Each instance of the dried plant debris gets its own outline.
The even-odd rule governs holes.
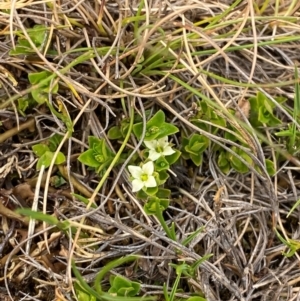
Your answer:
[[[21,1],[1,2],[0,73],[0,300],[117,300],[215,301],[299,300],[299,268],[300,142],[300,85],[299,81],[300,7],[297,1],[161,1],[152,0],[138,1]]]

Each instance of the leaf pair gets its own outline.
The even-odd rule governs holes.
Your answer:
[[[275,126],[281,124],[281,122],[274,114],[275,104],[265,96],[262,92],[258,92],[256,96],[254,97],[250,97],[249,100],[251,107],[250,118],[250,122],[253,126],[258,127],[264,124],[268,126]]]
[[[47,33],[48,29],[43,25],[36,25],[31,29],[27,29],[27,32],[30,38],[36,47],[40,50],[42,50],[43,45],[45,42],[47,37]],[[35,54],[36,52],[32,47],[26,37],[19,34],[20,36],[18,40],[18,42],[15,48],[15,49],[10,50],[9,54],[12,55],[26,55]]]
[[[209,147],[210,142],[208,138],[202,135],[196,134],[192,134],[189,138],[185,137],[183,137],[182,142],[182,147],[183,157],[186,159],[191,159],[196,166],[200,166],[202,164],[204,151]]]
[[[58,84],[56,82],[52,87],[50,81],[46,81],[47,83],[41,87],[32,90],[31,94],[33,98],[37,103],[42,104],[46,102],[47,104],[48,100],[48,94],[50,93],[55,94],[58,92],[58,88],[59,88]],[[35,73],[29,73],[28,78],[29,78],[29,82],[33,85],[37,85],[38,84],[42,81],[48,78],[52,73],[48,71],[45,71],[47,70]]]
[[[115,155],[109,148],[106,143],[104,139],[100,139],[96,137],[92,136],[91,135],[88,139],[89,143],[89,149],[80,155],[78,158],[79,161],[87,166],[95,168],[97,173],[101,173],[105,171],[106,169],[111,163],[115,156]]]
[[[180,130],[175,126],[169,123],[165,122],[165,116],[164,111],[160,110],[147,122],[146,126],[145,141],[150,141],[155,139],[159,139],[176,133]],[[142,122],[135,124],[133,127],[133,132],[139,140],[142,136],[143,128],[143,123]]]
[[[39,157],[37,164],[37,170],[41,170],[40,169],[43,164],[47,169],[49,167],[53,159],[55,151],[62,140],[62,136],[57,134],[55,134],[47,140],[46,143],[42,143],[34,145],[32,147],[33,152]],[[61,152],[59,152],[56,157],[55,160],[55,164],[59,165],[60,164],[64,163],[66,160],[65,155]]]

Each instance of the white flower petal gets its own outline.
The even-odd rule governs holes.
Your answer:
[[[157,145],[157,140],[153,140],[151,141],[144,141],[144,142],[146,146],[149,150],[155,150],[155,149]]]
[[[161,147],[164,148],[169,145],[168,141],[168,137],[167,136],[162,138],[161,138],[157,140],[158,147],[159,146]]]
[[[154,176],[149,176],[147,180],[147,181],[144,182],[144,186],[149,187],[156,187],[157,185],[156,181],[155,180]]]
[[[128,166],[128,169],[132,176],[136,179],[140,179],[143,172],[141,167],[137,166]]]
[[[132,182],[132,192],[136,192],[142,189],[145,185],[145,183],[139,179],[134,179]]]
[[[152,175],[154,171],[154,165],[152,161],[150,161],[148,162],[142,166],[142,169],[143,173],[147,174],[148,176],[152,176]]]
[[[153,161],[155,161],[162,156],[161,155],[161,154],[155,151],[155,150],[151,150],[150,149],[148,158]]]
[[[171,155],[175,153],[175,149],[174,151],[170,146],[166,146],[168,147],[165,147],[163,151],[163,155],[167,156]]]

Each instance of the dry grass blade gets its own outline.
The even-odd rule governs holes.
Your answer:
[[[72,266],[72,260],[85,281],[92,286],[99,272],[115,259],[135,254],[141,258],[115,268],[109,273],[141,283],[140,294],[170,301],[182,300],[197,295],[208,301],[298,300],[300,295],[299,284],[300,279],[298,250],[300,250],[299,209],[294,205],[300,197],[299,159],[300,149],[300,103],[295,68],[300,68],[300,17],[298,1],[221,1],[173,0],[37,1],[14,0],[0,3],[0,253],[0,300],[80,300],[86,291],[81,287]],[[167,209],[163,211],[164,226],[156,215],[150,215],[140,194],[132,193],[132,182],[127,167],[145,159],[144,140],[147,133],[146,122],[162,109],[167,120],[180,130],[169,137],[170,146],[182,152],[178,161],[169,168],[169,177],[163,187],[171,191]],[[107,145],[106,153],[111,152],[112,160],[102,171],[87,167],[78,158],[90,148],[90,135]],[[27,208],[47,214],[56,222],[55,226],[48,227],[46,220],[34,220],[14,212],[18,208]],[[190,154],[188,147],[194,136],[207,142],[198,165]],[[213,256],[178,278],[178,270],[173,265],[191,266],[209,254]],[[127,130],[140,122],[144,125],[140,138]],[[107,276],[100,285],[106,292],[111,286]],[[166,228],[175,229],[175,240],[168,235]],[[42,157],[46,166],[37,170]],[[119,130],[116,140],[110,133]],[[176,284],[179,290],[172,291]]]

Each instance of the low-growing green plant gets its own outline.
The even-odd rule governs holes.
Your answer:
[[[222,117],[215,112],[213,108],[208,105],[205,100],[203,100],[197,103],[197,107],[195,108],[196,114],[190,118],[190,121],[195,125],[203,130],[204,130],[213,134],[217,134],[218,131],[220,131],[219,127],[225,127],[227,123],[224,117]]]
[[[34,211],[28,208],[20,208],[16,210],[16,212],[25,216],[27,216],[38,221],[42,221],[50,225],[55,226],[59,229],[65,232],[70,226],[70,222],[66,220],[61,222],[54,216],[40,212]]]
[[[85,281],[76,267],[76,266],[73,260],[72,265],[72,269],[75,276],[77,280],[75,287],[77,298],[81,301],[124,301],[151,301],[157,299],[153,296],[143,297],[139,297],[137,296],[140,290],[140,284],[137,282],[131,281],[121,276],[116,276],[110,277],[110,288],[108,292],[104,292],[102,288],[101,283],[105,275],[114,268],[126,263],[130,261],[136,260],[138,256],[131,255],[129,256],[123,257],[115,260],[105,265],[97,275],[94,284],[93,288],[88,285]]]
[[[182,158],[186,160],[190,160],[197,166],[203,165],[203,157],[208,149],[212,152],[216,154],[217,162],[218,166],[222,172],[226,174],[233,170],[240,173],[245,173],[249,171],[249,166],[253,165],[253,159],[243,150],[236,146],[229,146],[232,152],[227,151],[220,146],[214,143],[205,136],[197,133],[191,133],[188,136],[186,133],[182,135]],[[241,138],[239,130],[232,125],[232,122],[228,122],[224,116],[215,112],[213,108],[204,99],[199,101],[194,109],[194,114],[190,117],[189,121],[196,126],[203,130],[212,134],[222,136],[226,141],[240,144],[244,147],[248,147]],[[251,106],[249,120],[252,126],[259,132],[265,126],[271,127],[282,123],[275,115],[275,106],[263,93],[258,92],[256,96],[252,97],[248,100]],[[274,162],[269,159],[265,159],[266,169],[269,175],[273,176],[276,172]],[[285,136],[296,136],[290,132],[284,131],[276,135]],[[230,115],[234,116],[236,111],[230,108],[228,111]],[[279,97],[275,99],[280,103],[284,102],[285,98]]]
[[[26,110],[27,110],[34,107],[36,105],[36,101],[33,99],[31,95],[27,95],[29,96],[19,98],[17,102],[17,107],[19,112],[22,116],[26,116]]]
[[[28,35],[36,47],[41,51],[42,51],[47,37],[48,30],[46,26],[42,25],[36,25],[32,28],[27,30]],[[21,32],[17,32],[15,33],[19,36],[17,44],[15,48],[15,49],[10,50],[9,54],[12,55],[25,55],[36,54],[36,51],[33,49],[28,40]]]
[[[166,121],[164,112],[160,110],[151,118],[147,121],[145,137],[143,143],[144,148],[141,151],[141,159],[134,158],[135,165],[129,165],[128,170],[131,176],[132,188],[132,192],[136,193],[137,199],[145,201],[144,210],[146,214],[155,216],[170,239],[177,241],[175,224],[173,223],[169,226],[165,220],[163,213],[168,209],[170,201],[171,191],[165,187],[166,182],[169,176],[168,172],[173,164],[180,158],[181,152],[175,148],[169,140],[170,136],[177,133],[180,129]],[[89,137],[89,149],[79,156],[78,160],[85,165],[95,168],[98,172],[105,168],[105,166],[110,164],[114,155],[110,150],[103,139],[99,139],[94,137]],[[139,284],[118,276],[114,276],[109,279],[111,287],[108,292],[112,294],[116,298],[125,296],[129,297],[133,297],[139,292]],[[165,297],[167,301],[173,301],[176,292],[178,292],[178,286],[180,279],[183,275],[187,277],[195,277],[195,270],[203,261],[208,259],[211,255],[206,255],[194,264],[190,265],[185,264],[178,266],[173,265],[177,272],[176,284],[172,289],[170,296],[165,292]],[[99,276],[95,283],[95,289],[88,287],[80,281],[80,288],[77,293],[81,300],[97,300],[101,297],[105,301],[107,296],[103,294],[102,289],[96,289],[102,278]],[[198,134],[193,136],[191,145],[187,143],[186,152],[196,156],[195,152],[200,151],[206,148],[209,141]],[[119,139],[128,134],[128,122],[124,120],[120,127],[114,127],[109,130],[109,139]],[[137,139],[142,139],[143,125],[142,121],[137,121],[132,125],[133,132]],[[184,238],[181,243],[183,246],[187,246],[204,228],[201,228]],[[195,296],[197,301],[201,301],[206,300],[199,296]],[[181,250],[177,250],[179,254]]]
[[[109,279],[110,284],[111,288],[107,291],[112,295],[116,296],[133,297],[138,295],[140,291],[140,283],[132,281],[120,275],[114,276],[116,275],[111,275]]]
[[[38,104],[42,104],[46,102],[48,102],[48,93],[55,94],[58,92],[59,85],[56,82],[51,88],[50,86],[50,82],[43,86],[33,90],[31,93],[32,97]],[[35,85],[39,83],[43,80],[48,78],[51,74],[51,72],[44,70],[44,71],[33,73],[29,73],[28,76],[29,82],[33,85]]]
[[[53,187],[57,188],[65,184],[66,184],[66,180],[61,176],[59,175],[55,175],[51,177],[50,182],[51,186],[55,186]]]
[[[261,126],[264,124],[268,126],[275,126],[281,124],[281,122],[274,114],[274,110],[276,106],[266,95],[259,91],[255,97],[250,97],[249,100],[251,107],[250,115],[249,119],[252,126],[256,127],[256,128]]]
[[[209,147],[210,142],[208,138],[202,135],[194,133],[189,137],[183,137],[182,140],[182,155],[184,159],[191,159],[196,166],[200,166],[202,164],[204,151]]]
[[[40,143],[32,146],[32,149],[35,154],[39,157],[36,168],[39,170],[43,164],[45,168],[49,167],[54,156],[55,151],[56,151],[58,146],[62,140],[62,136],[58,134],[55,134],[52,136],[43,143]],[[58,153],[55,159],[55,164],[59,165],[60,164],[64,163],[66,160],[65,156],[62,152],[58,152]]]
[[[287,125],[287,129],[280,131],[275,134],[278,137],[284,137],[286,142],[286,146],[289,153],[293,155],[298,153],[300,150],[300,131],[298,130],[297,129],[296,124],[297,123],[293,122],[292,123]],[[294,106],[292,114],[295,121],[299,123],[300,119],[300,88],[298,70],[296,66],[295,68],[295,78],[296,80],[295,87]]]
[[[196,271],[200,264],[209,259],[213,254],[209,254],[204,256],[191,265],[188,264],[184,262],[180,264],[170,264],[175,270],[177,275],[175,281],[173,285],[170,293],[168,293],[167,288],[164,284],[164,296],[166,301],[174,301],[176,292],[178,291],[178,287],[179,283],[182,278],[183,277],[194,278],[196,273]],[[197,299],[191,299],[194,301],[206,301],[206,299],[201,297],[202,296],[195,296],[193,297]]]
[[[282,243],[289,248],[288,252],[283,252],[282,254],[287,257],[291,257],[292,256],[299,250],[300,250],[300,241],[296,240],[290,239],[285,240],[277,230],[275,228],[275,232],[277,236]]]
[[[77,159],[82,163],[90,167],[94,168],[97,173],[102,174],[106,171],[107,167],[111,164],[115,157],[115,153],[109,148],[105,140],[106,139],[100,139],[91,135],[88,139],[89,149],[83,153]],[[118,161],[118,164],[123,163],[126,158],[127,154],[123,153]]]
[[[137,199],[145,200],[144,211],[149,215],[155,215],[169,238],[176,241],[176,237],[175,224],[173,223],[169,227],[164,218],[163,213],[169,206],[171,191],[163,187],[169,177],[168,172],[172,164],[173,164],[178,160],[181,155],[181,152],[173,148],[173,145],[169,143],[168,135],[171,135],[178,132],[178,128],[177,127],[166,122],[164,113],[160,110],[146,123],[146,133],[144,141],[145,148],[142,152],[145,158],[145,162],[141,162],[138,166],[130,165],[129,164],[128,169],[131,175],[132,187],[132,191],[137,193]],[[142,123],[138,123],[133,126],[133,131],[137,138],[141,139]],[[196,231],[187,238],[184,241],[184,245],[190,242],[190,238],[195,236],[193,235],[200,232]],[[194,138],[193,142],[196,148],[198,135]],[[201,149],[201,146],[196,149]]]
[[[163,111],[159,110],[146,124],[146,130],[145,137],[144,141],[159,140],[157,139],[163,138],[176,133],[180,130],[175,126],[169,123],[165,122],[165,115]],[[133,131],[135,135],[138,139],[141,139],[143,130],[143,124],[144,123],[140,122],[133,125]]]
[[[155,215],[166,233],[168,237],[175,241],[176,241],[176,236],[175,225],[173,222],[169,228],[165,221],[163,215],[163,211],[167,209],[169,205],[169,199],[159,198],[155,196],[149,198],[144,206],[144,211],[149,215]]]

